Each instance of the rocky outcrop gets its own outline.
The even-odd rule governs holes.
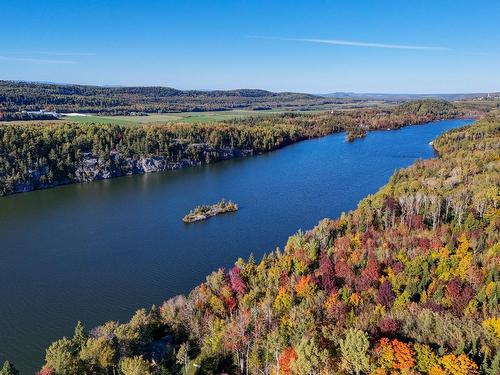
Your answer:
[[[127,175],[131,175],[166,171],[190,167],[208,162],[206,161],[196,161],[185,158],[177,161],[171,161],[167,157],[159,155],[153,155],[136,158],[125,158],[117,152],[110,152],[110,163],[94,156],[89,152],[83,155],[83,159],[80,165],[76,168],[75,177],[78,182],[89,182],[95,180],[105,179]],[[209,149],[208,147],[202,152],[205,154],[211,153],[216,154],[214,162],[221,160],[226,160],[238,157],[244,157],[253,155],[253,150],[242,150],[233,148]]]
[[[112,162],[108,163],[99,158],[95,157],[89,153],[75,171],[75,177],[78,182],[89,182],[97,180],[129,175],[158,172],[189,167],[201,164],[201,162],[196,162],[186,159],[178,161],[169,161],[166,157],[154,155],[137,159],[129,158],[123,158],[120,154],[116,154],[111,158]]]
[[[45,169],[36,170],[38,169],[29,170],[29,178],[22,183],[17,184],[13,187],[14,193],[28,192],[34,190],[47,188],[77,182],[88,182],[116,177],[173,170],[240,157],[244,157],[253,155],[253,150],[245,150],[234,148],[222,148],[216,149],[210,148],[205,144],[191,145],[197,148],[198,160],[191,160],[187,158],[174,161],[163,155],[150,155],[137,158],[125,157],[116,151],[110,151],[109,158],[104,159],[94,155],[90,152],[82,153],[81,161],[75,167],[74,173],[72,178],[61,181],[50,183],[45,182],[45,177],[48,171]]]

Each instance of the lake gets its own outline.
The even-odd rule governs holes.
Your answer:
[[[239,257],[247,258],[252,252],[258,260],[265,253],[285,244],[288,237],[299,229],[310,229],[325,217],[337,217],[341,212],[355,208],[359,200],[383,186],[395,170],[409,165],[417,159],[433,157],[434,153],[429,142],[446,130],[471,123],[473,120],[448,120],[391,131],[370,132],[366,138],[350,143],[345,142],[343,133],[301,142],[277,151],[245,159],[239,159],[182,170],[154,174],[125,177],[86,184],[77,184],[0,198],[0,360],[7,358],[24,373],[31,374],[42,365],[45,349],[52,341],[65,335],[70,337],[78,319],[89,329],[108,320],[128,320],[136,309],[162,303],[164,299],[188,291],[218,267],[229,267]],[[231,199],[240,205],[238,213],[222,215],[195,224],[183,224],[182,217],[196,205],[214,203],[222,198]]]

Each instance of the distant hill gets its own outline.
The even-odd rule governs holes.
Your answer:
[[[450,102],[445,100],[427,99],[419,100],[406,102],[400,105],[395,108],[395,112],[399,114],[411,114],[416,116],[421,115],[430,115],[441,116],[458,111],[457,106]]]
[[[9,112],[37,110],[49,107],[60,112],[88,112],[108,114],[128,114],[132,112],[171,112],[246,109],[268,109],[286,107],[320,105],[334,103],[331,99],[309,94],[284,92],[278,93],[256,89],[218,90],[211,91],[193,90],[180,90],[168,87],[110,87],[62,84],[9,81],[0,81],[0,107]]]

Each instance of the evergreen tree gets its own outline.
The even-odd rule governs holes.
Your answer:
[[[19,371],[15,368],[13,364],[12,365],[9,361],[5,361],[1,369],[0,370],[0,375],[19,375]]]

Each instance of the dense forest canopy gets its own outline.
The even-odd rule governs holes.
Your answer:
[[[164,169],[173,168],[180,163],[189,164],[210,163],[226,158],[228,151],[259,153],[273,150],[304,139],[322,136],[340,131],[347,131],[351,136],[365,133],[369,130],[395,128],[439,119],[465,116],[466,114],[453,104],[443,101],[425,100],[396,107],[392,110],[366,109],[309,114],[290,113],[230,120],[225,122],[205,124],[177,124],[130,126],[33,122],[24,124],[3,123],[0,127],[0,196],[15,192],[31,190],[66,183],[87,181],[143,172],[137,170],[137,164],[148,158],[160,158]],[[83,172],[91,158],[96,158],[99,170],[94,174]]]
[[[0,81],[0,108],[7,113],[19,112],[25,110],[53,109],[59,112],[87,112],[118,115],[133,112],[175,112],[221,110],[226,110],[238,108],[260,109],[329,104],[340,100],[299,93],[276,93],[263,90],[251,89],[203,91],[197,90],[179,90],[167,87],[109,87],[4,81]]]
[[[239,259],[230,270],[217,270],[187,296],[179,296],[166,301],[160,308],[140,309],[126,324],[111,321],[87,332],[79,323],[73,337],[57,340],[46,350],[46,362],[40,374],[218,374],[415,374],[446,375],[498,374],[500,370],[500,176],[499,172],[500,118],[499,113],[488,115],[473,125],[448,132],[433,142],[440,156],[398,171],[379,192],[361,201],[357,209],[335,220],[325,219],[314,229],[291,236],[283,249],[268,254],[260,261]]]

